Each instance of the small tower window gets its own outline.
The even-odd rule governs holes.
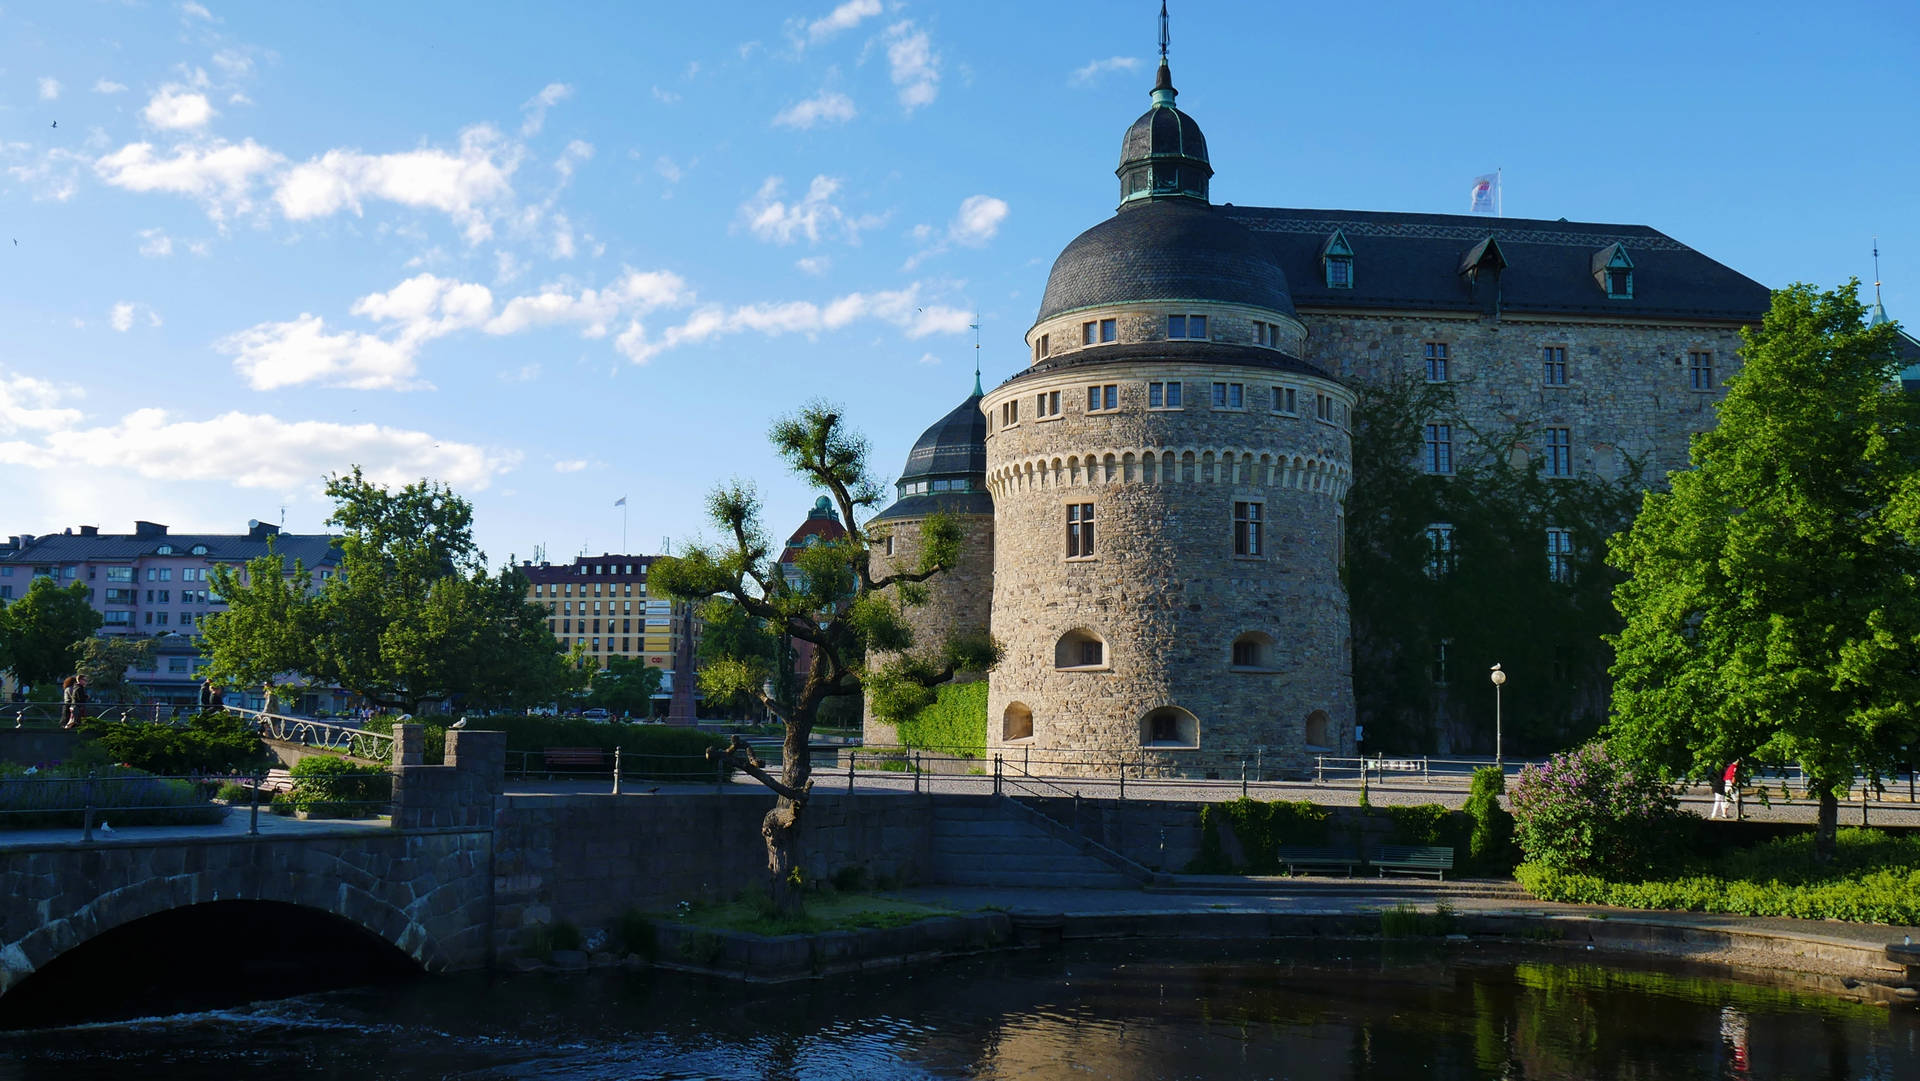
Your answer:
[[[1323,246],[1321,253],[1326,286],[1330,288],[1351,289],[1353,285],[1353,252],[1342,231],[1336,229]]]
[[[1172,339],[1193,339],[1204,340],[1208,337],[1207,316],[1198,314],[1190,315],[1169,315],[1167,338]]]

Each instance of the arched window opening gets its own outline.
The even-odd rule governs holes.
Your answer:
[[[1199,742],[1197,717],[1180,707],[1164,706],[1150,711],[1142,718],[1140,736],[1143,747],[1167,747],[1196,748]]]
[[[1262,632],[1246,632],[1234,639],[1231,649],[1231,667],[1237,670],[1270,671],[1275,668],[1275,641],[1273,637]]]
[[[1097,669],[1109,667],[1105,642],[1096,632],[1083,628],[1076,628],[1061,636],[1056,645],[1055,669]]]
[[[1021,702],[1015,702],[1008,705],[1003,714],[1003,725],[1002,738],[1003,742],[1029,739],[1033,738],[1033,717],[1031,709]]]
[[[1304,741],[1309,750],[1330,750],[1334,748],[1331,739],[1331,717],[1323,710],[1314,710],[1306,719],[1304,731]]]

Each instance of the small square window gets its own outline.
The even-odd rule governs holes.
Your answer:
[[[1213,387],[1213,407],[1217,409],[1244,409],[1244,385],[1240,383],[1214,382]]]
[[[1169,315],[1167,338],[1172,339],[1182,339],[1203,340],[1207,339],[1207,315]]]
[[[1714,375],[1713,353],[1708,351],[1690,351],[1688,355],[1689,375],[1689,385],[1691,390],[1700,391],[1709,391],[1715,388]]]
[[[1098,323],[1096,320],[1083,323],[1083,345],[1092,345],[1097,341]]]
[[[1117,399],[1117,384],[1090,385],[1087,389],[1087,412],[1103,412],[1116,410],[1118,406]]]
[[[1182,383],[1178,381],[1153,381],[1148,384],[1148,407],[1154,409],[1176,409],[1182,407]]]
[[[1566,348],[1557,346],[1545,346],[1543,350],[1543,358],[1542,381],[1544,386],[1565,386],[1569,384]]]
[[[1100,341],[1103,343],[1116,341],[1117,337],[1117,320],[1112,318],[1100,320],[1099,327]]]
[[[1544,428],[1543,436],[1546,475],[1554,477],[1564,477],[1572,475],[1570,429],[1563,427]]]
[[[1277,386],[1273,389],[1273,411],[1291,415],[1297,415],[1297,388]]]

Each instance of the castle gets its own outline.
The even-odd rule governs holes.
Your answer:
[[[1351,481],[1353,387],[1401,378],[1453,384],[1453,409],[1425,424],[1419,467],[1448,475],[1472,432],[1521,427],[1531,434],[1520,448],[1546,477],[1622,477],[1637,462],[1652,483],[1686,464],[1689,436],[1711,425],[1725,379],[1739,367],[1740,327],[1757,324],[1769,305],[1769,289],[1648,226],[1388,212],[1242,207],[1210,203],[1211,160],[1199,124],[1177,106],[1164,43],[1150,108],[1122,136],[1118,212],[1075,238],[1056,259],[1027,342],[1030,366],[988,392],[980,387],[927,430],[911,450],[893,503],[872,520],[875,572],[914,563],[920,524],[935,510],[956,516],[968,541],[961,565],[933,582],[929,604],[908,610],[923,642],[956,630],[991,630],[1006,652],[989,676],[987,750],[1053,773],[1237,776],[1241,761],[1261,760],[1269,772],[1308,772],[1315,755],[1354,755],[1356,738],[1347,592],[1342,582],[1343,502]],[[1576,542],[1564,529],[1540,537],[1542,574]],[[895,742],[895,732],[868,715],[868,744]]]

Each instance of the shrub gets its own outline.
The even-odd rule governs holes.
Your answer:
[[[227,801],[231,804],[241,804],[248,803],[251,798],[252,788],[231,782],[220,784],[216,792],[216,798]]]
[[[92,805],[94,824],[145,825],[183,825],[219,822],[228,810],[208,802],[194,783],[155,777],[143,770],[118,766],[95,768],[62,765],[44,769],[0,763],[0,828],[83,827],[87,806]]]
[[[1517,842],[1528,861],[1550,869],[1623,878],[1645,872],[1673,853],[1681,832],[1676,800],[1659,778],[1615,758],[1602,743],[1590,743],[1572,751],[1552,756],[1543,767],[1525,766],[1511,794]]]
[[[1500,797],[1505,791],[1505,773],[1500,767],[1486,766],[1474,771],[1465,810],[1472,822],[1469,844],[1469,864],[1478,873],[1505,875],[1511,873],[1519,854],[1513,843],[1514,817],[1500,804]]]
[[[1231,801],[1206,804],[1201,807],[1201,852],[1186,869],[1190,873],[1229,873],[1280,874],[1277,849],[1283,844],[1324,845],[1330,811],[1307,801],[1259,801],[1243,798]],[[1228,859],[1219,833],[1223,828],[1231,829],[1245,857],[1245,866],[1237,866]]]
[[[1404,903],[1395,905],[1381,911],[1381,935],[1386,938],[1443,937],[1453,932],[1456,922],[1456,911],[1450,902],[1440,901],[1431,914],[1422,913],[1415,907]]]
[[[1458,848],[1466,833],[1466,820],[1441,804],[1419,805],[1391,805],[1375,809],[1373,813],[1385,813],[1394,826],[1389,843],[1401,845],[1442,846]]]
[[[250,769],[262,760],[266,751],[252,723],[244,718],[223,712],[205,712],[190,718],[183,727],[168,723],[92,720],[83,725],[83,734],[99,745],[113,762],[122,762],[155,774],[170,775],[221,773]]]
[[[900,740],[906,748],[972,758],[983,758],[986,752],[987,712],[987,684],[984,680],[961,684],[948,683],[938,686],[936,700],[895,726]]]
[[[294,808],[315,817],[359,817],[377,812],[391,799],[391,774],[381,766],[361,765],[339,757],[315,755],[303,758],[290,769],[295,784],[290,798]]]

